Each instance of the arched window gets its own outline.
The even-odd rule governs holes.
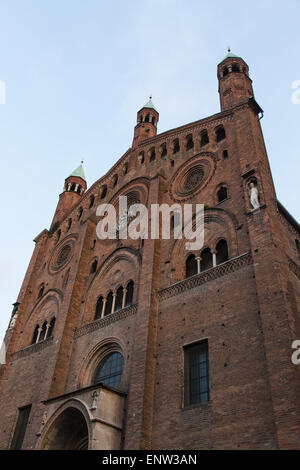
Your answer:
[[[300,243],[298,239],[295,239],[296,249],[297,252],[298,254],[300,260]]]
[[[223,157],[224,159],[228,158],[228,150],[224,150],[223,153]]]
[[[156,159],[156,155],[155,150],[153,147],[150,151],[150,162],[154,161]]]
[[[213,265],[212,254],[210,248],[207,248],[202,251],[201,255],[200,268],[201,272],[206,270],[212,267]]]
[[[132,281],[130,281],[127,286],[126,289],[127,292],[126,293],[125,307],[132,305],[133,300],[134,286],[134,282]]]
[[[191,134],[186,137],[186,149],[187,151],[193,148],[194,146],[193,136]]]
[[[141,152],[138,157],[138,160],[140,164],[143,164],[144,162],[144,152]]]
[[[83,209],[81,206],[78,211],[78,220],[80,220],[82,216],[83,210]]]
[[[102,315],[103,305],[103,296],[100,296],[98,299],[96,306],[95,316],[95,320],[100,319]]]
[[[69,217],[67,224],[66,232],[67,231],[69,231],[71,227],[72,223],[72,219],[70,218]]]
[[[60,228],[57,232],[56,238],[56,242],[57,244],[60,239],[61,235],[61,231]]]
[[[123,299],[123,288],[124,287],[120,286],[117,291],[116,293],[115,310],[116,311],[122,309]]]
[[[124,359],[121,353],[117,352],[113,352],[104,358],[97,369],[95,374],[94,381],[94,385],[101,383],[114,387],[118,386],[121,378],[124,366]]]
[[[161,157],[165,157],[167,154],[167,148],[165,142],[163,145],[162,143],[161,150]]]
[[[226,138],[226,134],[225,129],[223,126],[218,126],[220,127],[217,127],[215,131],[216,137],[216,142],[219,142],[225,139]]]
[[[44,341],[42,340],[46,339],[47,327],[47,321],[45,321],[42,327],[39,339],[39,342]]]
[[[240,72],[240,69],[238,65],[237,64],[233,64],[232,68],[232,72]]]
[[[107,191],[107,186],[105,186],[107,185],[103,186],[101,194],[101,199],[104,199],[106,197]]]
[[[228,246],[226,240],[223,239],[219,241],[216,247],[216,253],[217,251],[216,258],[217,264],[220,264],[227,261],[229,259],[228,252]]]
[[[51,319],[48,331],[47,337],[50,338],[52,335],[54,328],[56,319],[55,318],[55,317]]]
[[[206,130],[205,130],[201,132],[200,139],[200,147],[202,147],[208,144],[209,142],[209,138],[208,134]]]
[[[175,139],[173,143],[173,153],[175,154],[179,152],[180,151],[180,147],[179,140],[177,139]]]
[[[109,293],[106,300],[105,310],[104,314],[105,316],[111,314],[112,312],[113,298],[113,294],[114,293],[110,292]]]
[[[197,274],[198,270],[197,269],[197,261],[195,255],[191,254],[192,255],[189,255],[186,261],[186,278],[190,277],[196,274]]]
[[[113,180],[113,187],[117,187],[116,186],[118,182],[118,175],[114,175]]]
[[[145,118],[145,122],[149,122],[150,117],[148,113]]]
[[[123,173],[125,176],[128,172],[128,163],[125,163],[124,167],[123,168]]]
[[[77,189],[77,193],[80,194],[81,194],[81,189],[82,189],[80,185],[79,185]]]
[[[71,186],[70,191],[73,191],[74,193],[76,186],[76,185],[74,182]]]
[[[227,199],[228,198],[228,194],[226,186],[221,186],[218,191],[217,194],[218,203],[219,202],[221,202]]]
[[[223,76],[224,76],[228,75],[229,71],[229,70],[227,67],[223,69]]]
[[[91,265],[90,270],[90,274],[92,274],[96,272],[97,268],[97,265],[98,263],[96,258]]]
[[[155,124],[155,117],[153,115],[152,120],[152,124]]]
[[[94,195],[91,195],[89,201],[90,201],[89,204],[89,209],[93,207],[95,199]]]
[[[33,336],[32,340],[32,344],[35,344],[37,341],[39,330],[39,325],[36,325]]]
[[[38,297],[36,298],[40,299],[43,295],[45,286],[44,283],[42,283],[39,290],[38,295]]]

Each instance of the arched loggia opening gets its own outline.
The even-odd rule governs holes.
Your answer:
[[[81,411],[74,407],[70,407],[61,413],[56,419],[52,425],[46,437],[42,448],[45,450],[88,450],[88,445],[89,441],[88,434],[88,429],[86,420]]]

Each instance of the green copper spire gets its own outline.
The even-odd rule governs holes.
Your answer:
[[[150,98],[148,102],[144,105],[142,109],[144,108],[148,108],[153,109],[157,112],[158,112],[152,102],[152,98],[150,95]]]
[[[84,162],[80,162],[82,163],[72,172],[70,176],[80,177],[81,178],[85,181],[86,181],[85,176],[84,170],[82,164]]]
[[[228,47],[228,53],[224,58],[223,60],[226,60],[228,58],[238,58],[240,57],[232,53],[230,47]]]

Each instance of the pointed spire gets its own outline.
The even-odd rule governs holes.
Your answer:
[[[82,165],[83,163],[83,161],[81,161],[81,164],[72,172],[70,176],[72,176],[79,177],[85,181],[86,181],[85,176],[84,170]]]
[[[226,56],[225,56],[223,60],[226,60],[228,58],[236,58],[240,57],[236,55],[231,52],[231,49],[229,45],[227,50],[228,52]]]
[[[153,109],[157,112],[158,112],[154,105],[152,101],[152,97],[150,94],[149,101],[143,106],[142,110],[144,108],[148,108]]]

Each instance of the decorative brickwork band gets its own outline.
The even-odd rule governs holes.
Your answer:
[[[75,338],[82,336],[96,330],[104,327],[119,320],[123,319],[127,317],[135,314],[137,310],[137,304],[135,304],[108,315],[105,317],[92,322],[80,328],[75,330]]]
[[[293,261],[293,260],[288,257],[289,268],[298,278],[299,280],[300,278],[300,268],[298,264]]]
[[[40,351],[51,345],[53,342],[53,337],[50,337],[45,340],[35,344],[29,346],[25,348],[11,354],[11,360],[14,360],[28,356],[38,351]]]
[[[201,285],[205,283],[216,279],[224,275],[231,273],[244,267],[245,266],[252,264],[252,258],[250,252],[248,252],[219,265],[204,272],[193,276],[170,286],[166,288],[159,291],[158,295],[160,301],[162,301],[179,294],[187,290]]]

